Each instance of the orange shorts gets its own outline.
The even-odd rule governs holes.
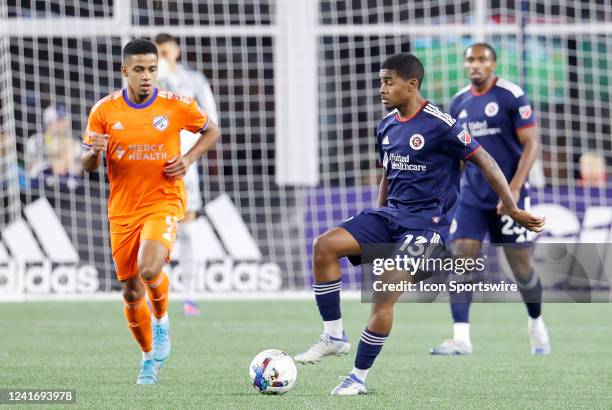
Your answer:
[[[176,225],[179,219],[177,216],[164,214],[150,214],[143,218],[127,224],[110,223],[111,241],[112,254],[117,270],[117,277],[119,281],[123,281],[133,277],[138,274],[138,254],[141,241],[146,240],[154,240],[159,242],[168,248],[170,256],[176,237]]]

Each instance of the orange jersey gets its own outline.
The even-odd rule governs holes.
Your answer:
[[[167,162],[174,157],[180,157],[180,130],[184,129],[193,132],[204,131],[209,117],[198,106],[194,99],[177,95],[171,92],[155,89],[152,97],[143,104],[135,104],[128,99],[126,89],[112,93],[95,104],[90,112],[86,131],[83,140],[84,147],[91,147],[93,133],[109,135],[106,161],[110,185],[110,194],[108,208],[109,219],[117,223],[131,223],[145,215],[156,212],[183,217],[186,205],[186,195],[182,179],[172,180],[164,176],[163,169]]]

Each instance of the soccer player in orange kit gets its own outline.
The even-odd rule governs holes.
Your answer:
[[[168,358],[171,348],[167,310],[169,279],[162,269],[170,254],[176,235],[176,224],[185,215],[186,195],[182,179],[189,166],[215,145],[220,135],[219,129],[198,106],[194,99],[156,89],[158,56],[156,45],[148,40],[136,39],[127,43],[123,49],[122,75],[127,78],[127,88],[114,92],[97,102],[91,110],[83,142],[84,150],[81,157],[83,168],[90,172],[98,170],[101,154],[105,154],[110,187],[108,207],[112,251],[125,305],[124,312],[129,327],[142,351],[142,361],[137,380],[137,384],[156,384],[159,370]],[[180,129],[202,134],[190,151],[180,156]],[[149,293],[153,317],[145,299],[145,290]]]

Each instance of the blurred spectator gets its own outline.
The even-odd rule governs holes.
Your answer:
[[[63,105],[48,106],[43,113],[44,132],[35,134],[28,139],[25,165],[30,178],[31,188],[36,188],[42,184],[49,187],[59,183],[61,190],[74,191],[80,184],[82,171],[79,159],[80,141],[73,137],[70,117]]]
[[[15,143],[14,138],[11,142],[10,134],[0,131],[0,186],[5,193],[12,185],[18,181],[21,187],[25,182],[24,171],[18,166],[17,159],[14,152],[11,152],[10,146]]]
[[[580,180],[580,185],[582,186],[595,187],[600,188],[605,186],[607,178],[607,174],[605,158],[601,154],[594,152],[587,152],[582,155],[579,160]]]
[[[78,140],[73,138],[72,133],[70,117],[63,105],[49,106],[44,110],[43,115],[44,132],[32,135],[28,140],[27,152],[28,162],[28,171],[32,177],[37,175],[45,168],[49,167],[56,174],[61,175],[72,174],[77,175],[81,174],[80,162],[78,160],[78,155],[80,144]]]
[[[11,172],[11,169],[9,165],[9,138],[7,133],[0,132],[0,186],[3,192],[7,190],[13,175]]]

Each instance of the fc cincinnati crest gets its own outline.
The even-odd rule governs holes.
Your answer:
[[[160,115],[162,116],[157,116],[153,118],[153,126],[160,131],[163,131],[168,127],[169,123],[168,117],[164,115]]]
[[[498,112],[499,111],[499,107],[497,103],[495,102],[489,102],[485,107],[485,114],[490,117],[491,117],[495,116]]]
[[[419,150],[423,148],[425,142],[424,137],[420,134],[415,134],[410,137],[410,138],[409,142],[410,146],[413,150]]]

